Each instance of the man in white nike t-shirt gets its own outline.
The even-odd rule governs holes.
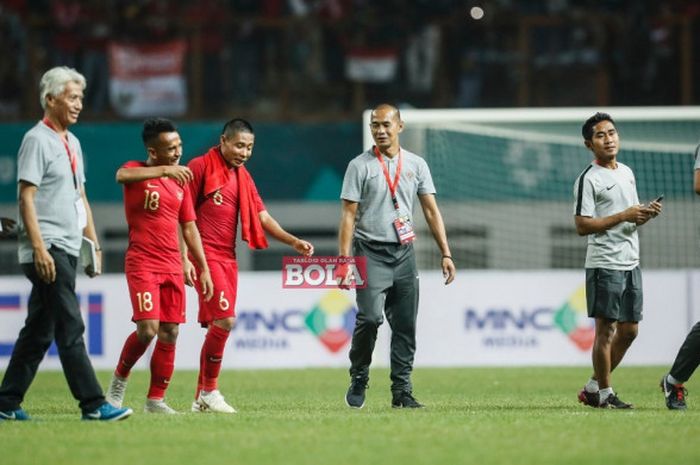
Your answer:
[[[641,205],[637,194],[635,178],[632,169],[616,160],[621,142],[614,122],[610,114],[596,113],[583,124],[582,131],[585,145],[593,154],[595,159],[580,175],[574,185],[574,210],[576,229],[579,234],[589,236],[585,265],[586,271],[586,297],[589,317],[595,318],[595,341],[592,351],[593,375],[578,396],[580,402],[593,407],[632,409],[631,404],[621,401],[613,391],[610,378],[611,373],[620,362],[636,336],[642,316],[643,299],[641,273],[639,267],[639,245],[637,228],[660,213],[662,207],[659,199],[647,205]]]

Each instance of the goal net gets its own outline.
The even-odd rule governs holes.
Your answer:
[[[671,268],[700,267],[700,221],[696,220],[698,206],[693,189],[694,150],[700,139],[700,107],[650,107],[646,108],[607,108],[452,110],[401,110],[405,126],[401,139],[402,146],[425,157],[432,172],[454,259],[460,268],[513,269],[582,268],[584,263],[587,239],[576,234],[573,216],[573,183],[594,157],[585,147],[581,134],[582,123],[597,111],[605,111],[615,119],[620,136],[619,160],[631,167],[635,174],[640,201],[645,203],[663,194],[664,213],[639,229],[642,267],[647,268]],[[439,256],[421,213],[416,211],[414,216],[421,239],[415,243],[420,265],[429,268],[439,267]],[[372,146],[368,110],[364,116],[364,146]]]

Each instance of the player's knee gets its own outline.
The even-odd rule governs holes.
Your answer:
[[[231,331],[235,326],[236,320],[234,317],[229,317],[231,318],[226,318],[222,319],[214,320],[212,324],[222,329],[227,331]]]
[[[602,328],[598,328],[595,334],[595,340],[594,342],[596,346],[607,346],[611,345],[615,332],[614,328],[610,327],[611,328],[606,327]]]
[[[638,332],[636,327],[632,328],[626,328],[622,330],[618,330],[618,336],[624,343],[630,344],[636,339]]]
[[[147,344],[151,342],[158,332],[158,328],[154,325],[144,324],[139,324],[136,331],[137,339],[143,344]]]
[[[175,343],[179,334],[179,325],[175,324],[160,324],[158,331],[158,336],[159,340],[169,343]]]

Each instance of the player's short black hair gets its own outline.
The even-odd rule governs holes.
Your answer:
[[[240,132],[255,134],[252,125],[247,121],[241,118],[235,118],[228,121],[224,126],[222,131],[222,135],[226,136],[227,138],[231,137]]]
[[[167,132],[176,132],[177,128],[171,120],[164,118],[149,118],[143,122],[142,138],[143,142],[147,146],[162,133]]]
[[[608,113],[598,112],[592,116],[585,121],[582,127],[582,135],[585,140],[591,140],[593,135],[593,127],[597,124],[603,121],[610,121],[616,128],[616,124],[612,117]]]

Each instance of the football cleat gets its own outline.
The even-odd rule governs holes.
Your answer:
[[[687,395],[687,391],[682,384],[675,385],[668,382],[667,375],[664,375],[660,382],[661,389],[664,394],[667,408],[673,410],[683,410],[687,409],[685,398]]]
[[[123,403],[127,382],[127,378],[122,378],[114,374],[113,374],[107,391],[105,395],[106,401],[110,403],[114,407],[121,408]]]
[[[634,409],[633,405],[624,402],[618,398],[616,394],[613,393],[608,395],[608,396],[599,406],[600,408],[615,409]]]
[[[173,409],[165,403],[164,399],[147,399],[144,408],[144,413],[165,414],[177,414],[178,412]]]
[[[201,391],[197,399],[192,406],[192,411],[205,412],[226,413],[230,414],[237,413],[235,409],[225,401],[224,397],[218,389],[211,392]],[[196,403],[197,407],[194,407]],[[194,409],[198,408],[198,410]]]
[[[597,392],[593,393],[589,392],[584,388],[578,394],[578,400],[579,402],[592,407],[595,408],[599,407],[599,393]]]

